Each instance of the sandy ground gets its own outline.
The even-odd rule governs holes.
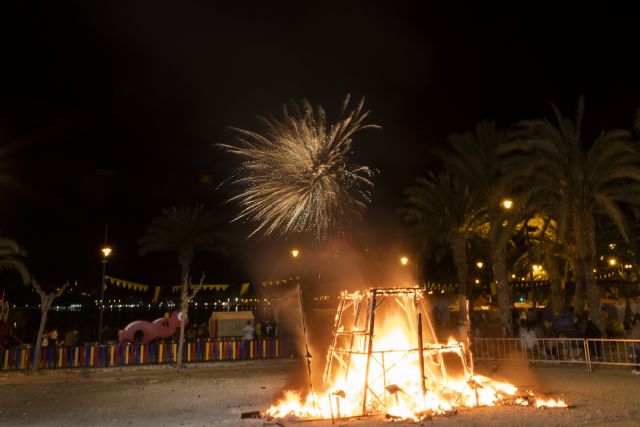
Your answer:
[[[0,426],[227,426],[254,427],[277,426],[274,421],[259,419],[240,420],[240,413],[265,409],[290,378],[297,362],[289,360],[269,360],[191,365],[180,374],[168,366],[90,370],[44,371],[37,373],[0,373]],[[579,368],[542,367],[530,368],[520,365],[481,366],[479,372],[497,379],[507,379],[521,388],[564,397],[573,408],[550,410],[515,407],[502,407],[466,409],[451,417],[436,417],[432,420],[414,424],[396,423],[392,425],[457,426],[617,426],[640,426],[640,376],[631,375],[629,371],[600,369],[590,374]],[[337,426],[389,426],[382,417],[336,421]],[[310,422],[278,421],[284,426],[330,426],[331,422]]]

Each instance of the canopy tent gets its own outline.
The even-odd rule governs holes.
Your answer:
[[[254,314],[250,311],[243,311],[219,312],[213,311],[209,320],[209,331],[211,337],[236,337],[244,335],[243,329],[249,320],[253,325],[254,319]]]

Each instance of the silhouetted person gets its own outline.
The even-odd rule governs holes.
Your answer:
[[[636,340],[640,340],[640,315],[636,314],[634,318],[629,332],[626,339]],[[636,342],[629,347],[632,352],[636,365],[632,371],[633,374],[640,375],[640,343]]]
[[[587,318],[584,335],[584,339],[597,339],[602,338],[602,332],[595,324],[590,318]],[[600,346],[597,342],[591,341],[589,344],[589,348],[590,354],[596,358],[600,356]]]

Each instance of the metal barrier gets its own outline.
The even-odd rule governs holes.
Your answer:
[[[522,337],[520,338],[476,338],[472,340],[472,352],[475,361],[492,361],[521,360],[530,363],[567,364],[584,364],[588,370],[592,371],[592,365],[629,366],[637,366],[640,370],[640,340],[616,339],[584,339],[562,338],[534,338]]]
[[[525,358],[524,344],[522,339],[518,338],[475,338],[472,342],[472,346],[471,350],[475,360],[481,361],[482,360],[524,360]]]
[[[587,352],[589,359],[591,365],[599,365],[640,366],[640,340],[616,339],[587,339]]]
[[[72,347],[63,347],[43,348],[38,363],[38,368],[60,368],[105,367],[175,363],[177,350],[177,343],[168,341],[146,345],[140,344],[88,344]],[[287,357],[284,341],[277,339],[259,339],[250,341],[238,340],[215,340],[207,339],[190,342],[185,342],[183,349],[183,361],[187,363],[194,362],[259,359]],[[35,350],[32,346],[24,344],[4,351],[0,356],[0,370],[25,370],[31,368]]]

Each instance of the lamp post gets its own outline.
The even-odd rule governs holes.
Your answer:
[[[102,272],[101,281],[100,304],[99,321],[98,338],[98,342],[101,343],[102,333],[103,316],[104,306],[104,290],[105,286],[106,266],[108,258],[112,251],[112,249],[106,246],[101,249],[102,257]]]

